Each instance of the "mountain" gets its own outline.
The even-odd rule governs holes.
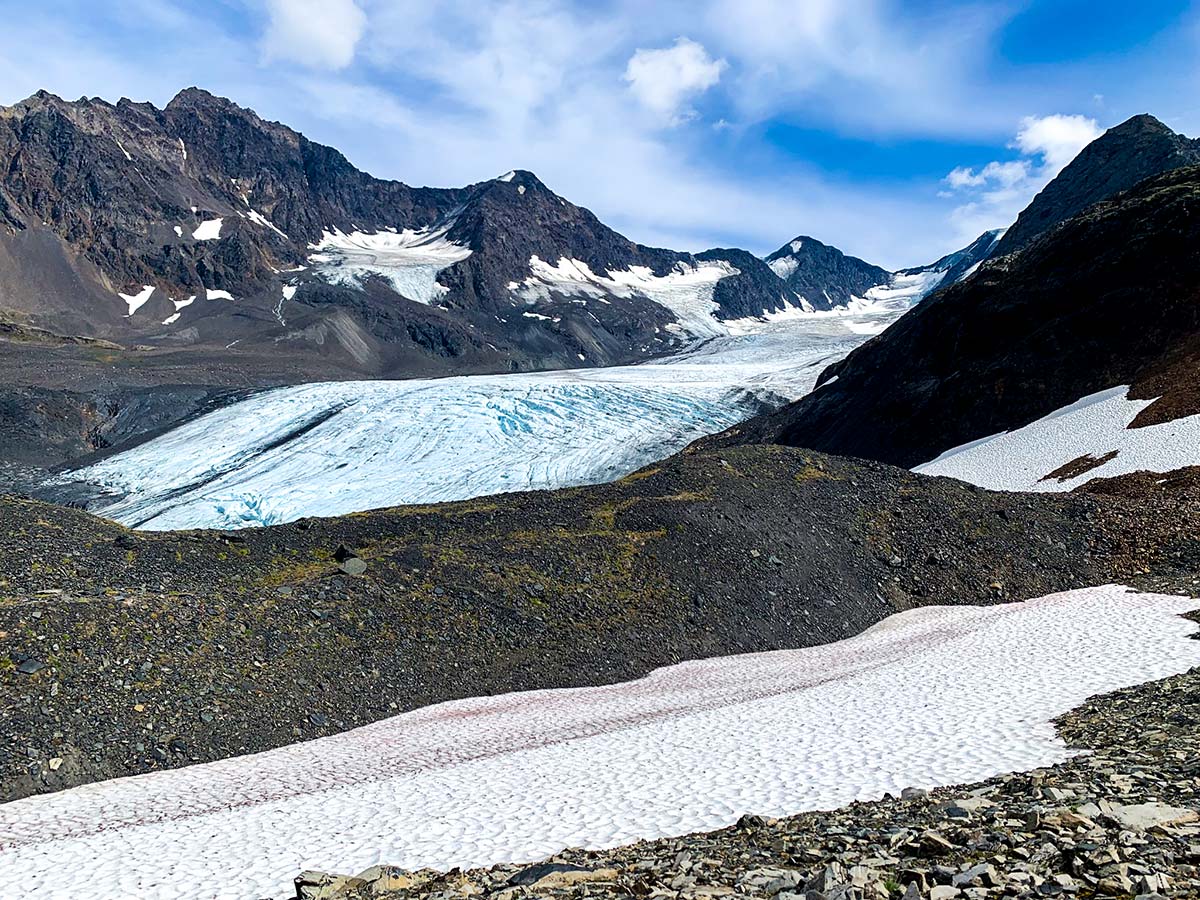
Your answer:
[[[1002,230],[986,232],[966,247],[945,256],[931,264],[891,272],[802,234],[767,257],[766,263],[797,295],[805,308],[822,310],[869,305],[892,309],[906,309],[941,287],[955,282],[969,275],[991,252]]]
[[[1020,249],[1055,225],[1078,214],[1091,205],[1130,188],[1149,177],[1180,167],[1200,164],[1200,140],[1192,140],[1175,132],[1150,114],[1135,116],[1109,130],[1088,145],[1039,193],[998,242],[994,255],[1003,255]]]
[[[592,213],[553,193],[531,173],[519,171],[461,189],[418,188],[372,177],[354,168],[339,152],[223,99],[191,87],[160,110],[147,103],[90,99],[68,102],[44,92],[0,111],[0,306],[4,318],[50,331],[164,348],[206,348],[331,357],[350,372],[385,374],[446,367],[496,371],[632,361],[723,330],[721,320],[780,309],[795,299],[763,262],[739,250],[696,255],[640,246],[605,226]]]
[[[826,309],[849,305],[855,298],[863,298],[870,289],[887,281],[892,273],[856,257],[846,255],[840,250],[802,234],[767,257],[766,264],[812,309]]]
[[[1182,419],[1200,412],[1196,375],[1200,354],[1200,167],[1187,167],[1159,175],[1060,224],[1013,255],[993,259],[970,278],[934,294],[878,336],[822,372],[815,392],[785,409],[736,429],[725,441],[766,440],[915,467],[964,444],[1027,426],[1042,417],[1091,410],[1085,417],[1059,418],[1050,432],[1068,435],[1057,452],[1038,454],[1027,440],[1024,447],[1033,482],[1050,475],[1067,482],[1099,459],[1084,453],[1095,448],[1119,473],[1151,455],[1153,472],[1199,463],[1193,424]],[[1172,427],[1151,433],[1137,429],[1169,423]],[[1132,446],[1151,441],[1153,451]]]

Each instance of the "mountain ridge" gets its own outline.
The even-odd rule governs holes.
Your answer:
[[[1200,333],[1198,226],[1200,219],[1200,165],[1158,174],[1045,232],[1020,251],[992,259],[971,278],[940,291],[899,319],[894,325],[822,372],[815,392],[785,408],[732,430],[718,440],[737,443],[765,440],[911,467],[927,462],[950,449],[1026,425],[1098,391],[1130,384],[1129,397],[1154,401],[1133,425],[1159,423],[1199,412],[1194,390]],[[1130,327],[1130,303],[1137,303],[1137,327]]]
[[[1082,212],[1089,206],[1130,188],[1149,177],[1184,166],[1200,164],[1200,139],[1191,139],[1175,132],[1152,115],[1144,113],[1132,117],[1113,127],[1083,148],[1075,158],[1044,188],[1036,195],[998,242],[993,255],[1002,256],[1020,249],[1056,225]]]
[[[159,110],[151,104],[87,99],[70,102],[43,91],[0,112],[0,159],[6,163],[0,186],[0,222],[8,227],[8,254],[60,259],[59,268],[86,285],[87,303],[45,314],[13,267],[0,271],[0,300],[46,327],[103,337],[224,345],[231,341],[305,345],[332,336],[347,346],[349,361],[377,375],[395,369],[388,344],[421,342],[412,331],[458,335],[435,343],[451,356],[496,356],[496,369],[631,362],[681,343],[689,325],[653,297],[663,278],[702,269],[730,254],[708,250],[704,256],[646,247],[615,233],[588,211],[559,197],[527,170],[460,188],[419,188],[375,178],[355,168],[340,152],[202,89],[188,88]],[[700,279],[699,302],[711,303],[715,321],[779,310],[794,300],[757,259],[740,253],[741,268],[728,264]],[[581,294],[569,280],[539,285],[539,317],[520,322],[521,309],[534,303],[512,296],[514,287],[531,277],[534,257],[554,267],[562,258],[585,263],[595,276]],[[346,236],[382,237],[348,249],[360,265],[354,278],[320,279],[305,271],[313,249]],[[604,281],[604,274],[636,269],[646,276],[616,289]],[[10,240],[17,232],[48,231],[36,252]],[[388,264],[398,271],[371,288],[371,265],[388,274]],[[405,297],[415,304],[386,305],[386,292]],[[102,296],[124,295],[128,313],[115,298],[105,305]],[[622,303],[582,304],[616,295]],[[280,312],[283,305],[292,309],[292,328]],[[412,235],[408,244],[384,234]],[[212,300],[238,304],[233,312]]]
[[[735,247],[690,253],[644,246],[614,231],[589,211],[554,193],[527,169],[459,188],[416,187],[361,172],[339,151],[201,88],[189,87],[160,109],[149,103],[84,97],[70,102],[42,90],[0,112],[0,315],[52,331],[158,348],[225,350],[316,360],[374,377],[419,374],[427,370],[509,371],[635,362],[723,332],[725,321],[803,308],[841,308],[888,279],[891,273],[809,238],[810,248],[824,247],[826,259],[803,284],[779,278],[767,260]]]

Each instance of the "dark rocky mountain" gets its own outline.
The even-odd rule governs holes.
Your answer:
[[[813,309],[828,309],[849,304],[854,298],[863,298],[871,288],[888,283],[892,273],[806,235],[801,235],[768,256],[765,261],[780,278]]]
[[[632,361],[682,342],[697,331],[663,302],[663,287],[688,275],[714,303],[712,321],[780,308],[792,295],[761,261],[739,251],[713,251],[699,256],[640,246],[604,226],[592,213],[557,196],[528,171],[454,190],[416,187],[374,178],[354,168],[339,152],[195,87],[182,92],[161,110],[149,104],[86,98],[70,103],[43,92],[0,112],[0,307],[4,319],[56,332],[159,347],[226,349],[326,358],[354,373],[391,374],[436,370],[507,370]],[[570,273],[534,273],[534,256],[551,269],[570,259]]]
[[[1002,230],[986,232],[966,247],[949,254],[930,264],[891,272],[807,236],[799,236],[766,258],[767,264],[810,309],[826,310],[841,307],[863,300],[897,309],[907,308],[939,288],[952,284],[971,274],[980,263],[990,255]]]
[[[1150,177],[1180,167],[1200,164],[1200,140],[1192,140],[1173,131],[1153,116],[1144,114],[1133,117],[1109,130],[1083,149],[1073,161],[1048,185],[1039,193],[998,242],[994,255],[1003,255],[1020,249],[1057,224],[1078,214],[1093,204],[1121,192]]]
[[[932,295],[884,332],[823,372],[814,393],[777,413],[753,421],[719,438],[728,442],[770,441],[913,466],[972,440],[1019,427],[1097,391],[1129,383],[1131,398],[1159,399],[1140,414],[1133,425],[1152,424],[1200,412],[1196,372],[1200,370],[1200,167],[1187,167],[1159,175],[1063,223],[1014,254],[991,260],[971,277]]]

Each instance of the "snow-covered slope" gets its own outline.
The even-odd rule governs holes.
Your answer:
[[[338,228],[324,233],[321,240],[311,245],[312,254],[309,260],[318,274],[331,283],[359,287],[370,275],[386,279],[401,297],[428,305],[436,302],[449,290],[436,280],[439,272],[471,256],[471,249],[446,239],[447,227],[435,230],[386,230],[375,233],[356,232],[344,235]]]
[[[1118,476],[1141,470],[1162,473],[1200,464],[1200,414],[1158,424],[1129,428],[1130,423],[1154,401],[1127,399],[1128,386],[1120,386],[1090,395],[1019,429],[985,438],[949,450],[930,462],[914,467],[914,472],[952,477],[991,489],[1017,491],[1068,491],[1093,479]]]
[[[517,296],[531,304],[549,300],[555,295],[583,302],[590,298],[608,302],[642,296],[662,306],[671,312],[676,321],[670,326],[693,337],[704,338],[726,334],[729,330],[715,317],[721,306],[713,300],[717,281],[741,273],[725,260],[703,261],[693,264],[679,262],[665,275],[658,276],[646,266],[632,266],[628,269],[595,273],[585,262],[561,257],[553,266],[534,255],[530,261],[531,275],[521,282],[512,282],[510,287]]]
[[[1186,671],[1200,663],[1200,642],[1186,639],[1196,626],[1178,616],[1198,602],[1107,586],[992,607],[929,607],[893,616],[860,636],[821,647],[685,662],[627,684],[461,700],[422,709],[332,737],[249,756],[102,783],[0,805],[0,894],[35,900],[70,896],[168,898],[283,896],[303,868],[357,870],[385,861],[406,868],[472,866],[545,857],[567,846],[601,847],[728,826],[744,814],[785,815],[898,793],[905,787],[955,784],[1058,762],[1070,755],[1049,722],[1092,695]]]
[[[764,404],[781,405],[810,391],[820,371],[886,325],[895,316],[790,317],[780,314],[775,322],[752,319],[729,323],[736,335],[717,338],[690,352],[656,364],[533,374],[396,381],[320,383],[272,390],[206,415],[153,440],[60,479],[83,479],[128,495],[96,511],[127,524],[156,530],[196,527],[232,528],[284,522],[308,515],[333,515],[390,505],[454,500],[498,492],[559,487],[612,480],[681,449],[696,438],[728,427],[762,410]]]

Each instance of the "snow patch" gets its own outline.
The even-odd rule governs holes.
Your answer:
[[[193,231],[192,236],[194,240],[201,241],[215,240],[219,239],[223,223],[223,217],[205,221]]]
[[[768,267],[780,278],[786,280],[799,268],[799,262],[793,256],[783,256],[768,262]]]
[[[930,607],[898,613],[858,636],[818,647],[707,659],[662,668],[635,682],[467,699],[426,707],[337,735],[261,753],[105,782],[0,804],[0,895],[76,897],[85,872],[88,896],[183,900],[213,897],[216,884],[230,897],[285,896],[302,869],[355,872],[378,863],[443,870],[540,859],[565,847],[601,848],[731,826],[743,813],[784,816],[898,794],[906,786],[934,788],[1062,762],[1074,755],[1057,736],[1051,721],[1094,695],[1187,671],[1200,663],[1200,642],[1187,639],[1196,627],[1179,615],[1197,607],[1195,599],[1132,592],[1114,584],[988,607]]]
[[[184,233],[182,227],[178,225],[175,225],[173,230],[174,230],[177,236],[182,238]]]
[[[235,299],[228,291],[213,289],[206,289],[206,299],[211,301],[212,300],[222,299],[232,301]]]
[[[153,285],[145,285],[140,292],[134,295],[120,293],[119,296],[126,302],[128,309],[126,317],[130,317],[149,300],[155,289]]]
[[[531,275],[516,287],[514,294],[529,303],[549,301],[554,294],[590,297],[604,302],[613,297],[624,299],[641,296],[664,307],[673,314],[680,329],[694,337],[713,337],[726,334],[726,328],[713,316],[720,306],[712,299],[717,281],[741,272],[724,260],[702,261],[694,265],[680,262],[664,275],[657,275],[647,266],[633,266],[626,270],[608,271],[601,275],[593,272],[585,262],[563,257],[553,266],[535,255],[530,260]]]
[[[250,209],[246,215],[253,222],[263,227],[269,228],[282,237],[286,239],[287,235],[264,216],[256,210]]]
[[[398,232],[388,230],[372,233],[357,231],[346,235],[338,229],[323,232],[322,240],[309,248],[314,251],[309,258],[316,272],[329,283],[357,286],[372,275],[385,278],[402,297],[431,306],[449,290],[436,280],[440,272],[469,257],[472,252],[469,248],[447,239],[448,225],[437,229],[420,231],[405,230]]]
[[[1137,471],[1167,472],[1188,466],[1200,465],[1200,414],[1156,425],[1134,428],[1127,427],[1139,413],[1155,401],[1128,399],[1128,386],[1120,386],[1089,395],[1022,428],[980,439],[947,451],[932,461],[915,467],[913,471],[931,475],[944,475],[996,490],[1048,492],[1069,491],[1095,478],[1119,476]],[[1040,480],[1054,470],[1087,454],[1097,460],[1116,450],[1116,457],[1069,480]]]
[[[499,182],[507,183],[512,181],[516,174],[516,171],[510,171],[494,179]]]

